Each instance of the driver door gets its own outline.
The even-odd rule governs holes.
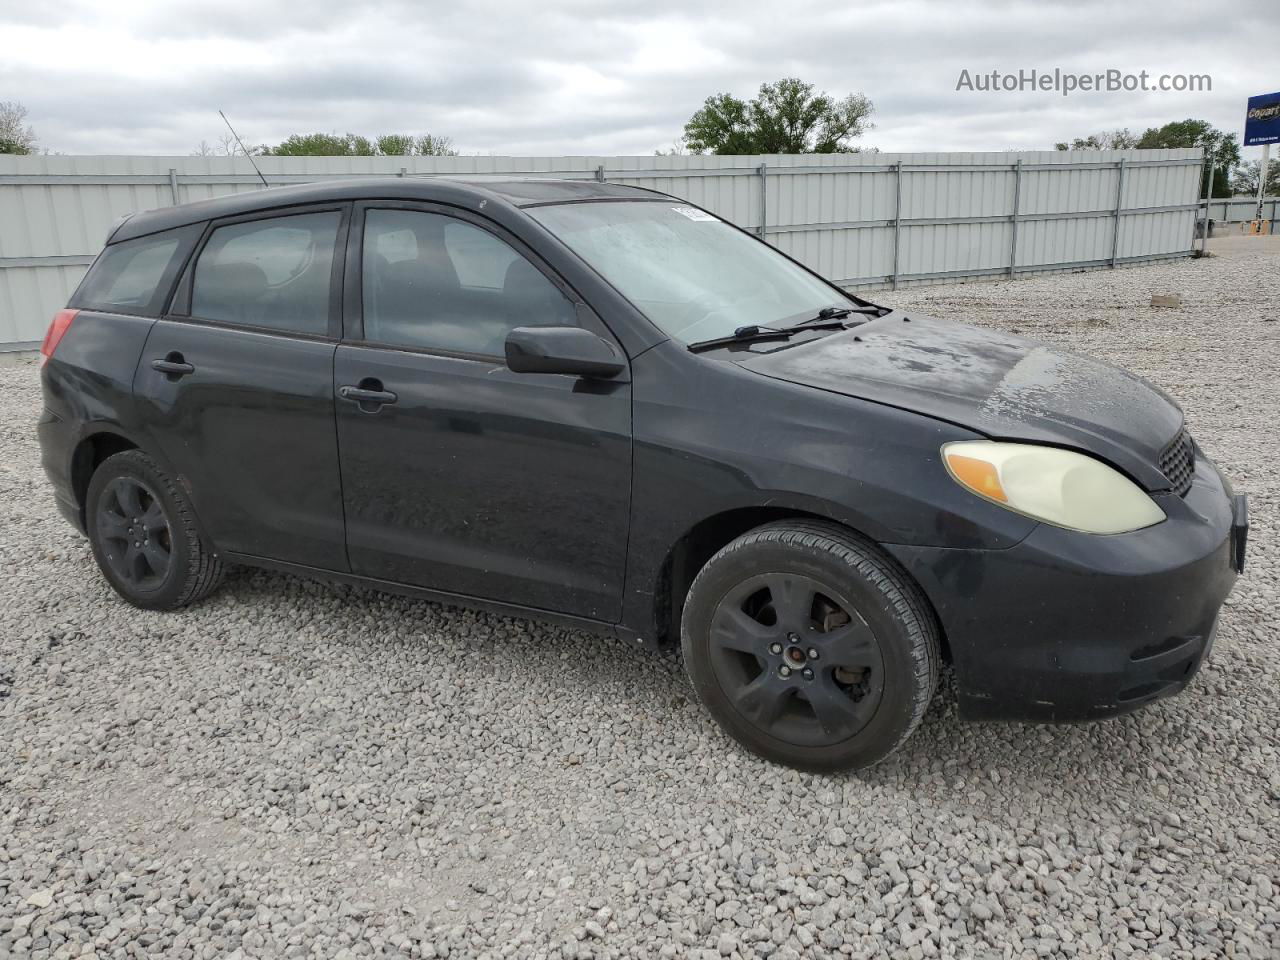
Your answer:
[[[348,261],[346,339],[337,349],[334,381],[348,557],[354,574],[614,623],[620,615],[631,490],[631,395],[626,376],[607,382],[560,375],[512,373],[504,364],[502,343],[515,326],[581,324],[609,336],[592,312],[522,244],[483,218],[445,207],[387,203],[357,207]],[[344,399],[344,387],[381,393],[381,402]]]

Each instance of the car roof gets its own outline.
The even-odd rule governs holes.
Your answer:
[[[491,199],[516,208],[547,204],[610,200],[652,200],[666,197],[656,191],[593,180],[489,178],[478,177],[408,176],[329,180],[243,192],[213,199],[142,212],[126,218],[109,237],[111,243],[195,223],[303,204],[373,199],[434,201],[474,208]]]

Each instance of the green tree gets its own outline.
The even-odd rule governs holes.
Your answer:
[[[1257,196],[1258,180],[1260,174],[1261,160],[1256,160],[1237,167],[1231,181],[1232,190],[1236,195]],[[1280,161],[1273,159],[1269,164],[1265,192],[1265,196],[1280,196]]]
[[[375,142],[378,155],[387,156],[457,156],[457,151],[452,148],[451,138],[427,134],[416,136],[409,134],[384,134],[376,138]]]
[[[1189,119],[1167,123],[1163,127],[1147,129],[1135,145],[1141,149],[1203,148],[1207,158],[1212,158],[1213,196],[1231,197],[1231,188],[1228,179],[1228,170],[1240,164],[1241,158],[1235,134],[1215,129],[1208,121]],[[1210,173],[1207,169],[1200,183],[1200,194],[1202,197]]]
[[[372,139],[352,133],[338,134],[314,133],[303,135],[292,135],[274,147],[263,147],[252,152],[277,156],[456,156],[449,138],[435,135],[385,134]]]
[[[415,143],[416,154],[422,156],[458,156],[457,152],[452,146],[452,140],[448,137],[425,134],[418,137]]]
[[[1059,142],[1054,145],[1059,150],[1171,149],[1188,148],[1200,148],[1213,157],[1213,196],[1231,196],[1231,186],[1228,180],[1228,170],[1240,163],[1239,147],[1234,134],[1216,130],[1208,121],[1188,119],[1168,123],[1160,127],[1149,128],[1140,136],[1136,136],[1126,128],[1095,134],[1069,142]],[[1199,195],[1203,197],[1208,175],[1207,170],[1201,182]]]
[[[785,78],[774,83],[762,84],[756,97],[747,102],[725,92],[708,97],[685,125],[683,139],[686,149],[695,154],[836,153],[856,150],[850,142],[872,127],[869,118],[874,110],[872,102],[860,92],[837,99],[824,92],[815,93],[814,86],[795,78]]]
[[[415,139],[412,135],[402,134],[385,134],[375,138],[376,151],[379,155],[388,156],[409,156],[414,155]]]
[[[683,138],[685,144],[691,152],[698,154],[710,152],[716,154],[749,154],[758,153],[748,104],[730,94],[724,93],[707,97],[702,108],[695,112],[685,126]]]
[[[5,101],[0,103],[0,154],[29,154],[34,152],[36,147],[36,136],[33,128],[26,123],[27,109],[18,102]]]
[[[1096,133],[1084,138],[1076,138],[1068,144],[1067,142],[1059,142],[1054,145],[1056,149],[1061,151],[1072,150],[1112,150],[1133,149],[1137,144],[1139,138],[1126,128],[1112,131]]]
[[[343,135],[320,133],[313,133],[304,135],[294,134],[274,147],[269,147],[265,150],[266,155],[283,156],[375,156],[375,147],[368,138],[350,133]]]

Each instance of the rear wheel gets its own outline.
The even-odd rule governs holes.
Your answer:
[[[686,665],[698,696],[724,729],[747,748],[767,759],[804,769],[833,770],[870,766],[896,749],[919,724],[936,686],[939,662],[937,628],[930,609],[914,583],[882,552],[839,526],[815,521],[784,521],[757,528],[727,545],[703,567],[690,589],[682,618],[682,644]]]
[[[223,564],[201,537],[184,494],[151,457],[136,449],[115,454],[101,463],[90,480],[86,498],[86,525],[96,561],[111,586],[128,602],[146,609],[174,609],[199,600],[216,588],[223,576]]]

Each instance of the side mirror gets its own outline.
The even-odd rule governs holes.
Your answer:
[[[545,373],[597,378],[613,378],[627,369],[625,359],[614,345],[586,329],[570,326],[517,327],[509,332],[505,342],[505,355],[508,368],[516,373]]]

